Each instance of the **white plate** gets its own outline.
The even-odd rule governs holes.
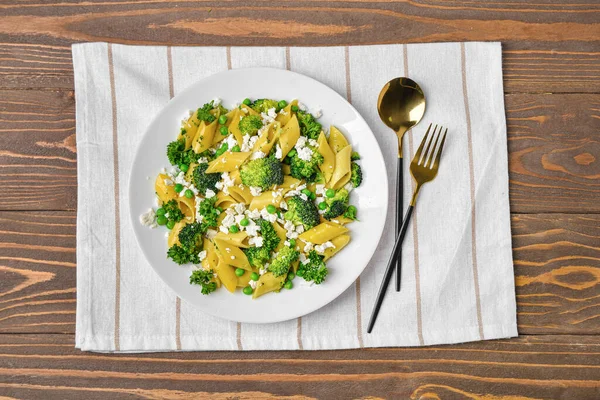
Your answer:
[[[363,118],[342,96],[323,84],[300,74],[284,70],[265,68],[231,70],[216,74],[197,82],[172,99],[151,123],[137,151],[130,176],[130,213],[137,240],[145,256],[156,272],[178,296],[209,314],[236,322],[270,323],[293,319],[315,311],[332,301],[351,285],[366,267],[376,248],[383,230],[387,209],[388,190],[386,169],[380,149],[372,132]],[[351,202],[357,206],[359,221],[349,225],[352,238],[350,244],[328,262],[329,274],[322,285],[304,286],[301,278],[294,279],[294,289],[265,295],[255,300],[239,291],[233,294],[222,288],[209,295],[202,295],[198,286],[189,284],[190,267],[177,265],[167,259],[166,228],[149,229],[140,224],[138,216],[154,205],[154,178],[162,168],[170,166],[166,154],[166,145],[176,138],[182,119],[192,110],[215,98],[222,98],[224,106],[229,108],[246,97],[251,98],[298,99],[311,110],[321,108],[324,115],[318,120],[326,128],[333,124],[343,132],[362,158],[360,162],[364,175],[363,184],[351,193]],[[376,99],[372,99],[374,108]]]

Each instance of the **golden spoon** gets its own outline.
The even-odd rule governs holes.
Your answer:
[[[404,134],[419,122],[424,115],[426,103],[424,93],[417,83],[408,78],[395,78],[388,82],[382,89],[379,95],[377,107],[381,120],[396,133],[398,142],[397,184],[396,211],[397,218],[396,223],[396,236],[402,224],[403,184],[402,139]],[[400,291],[401,277],[401,255],[399,255],[396,267],[396,292]]]

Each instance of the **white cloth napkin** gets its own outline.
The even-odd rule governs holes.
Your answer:
[[[507,142],[503,94],[500,43],[457,43],[298,48],[272,47],[140,47],[94,43],[73,45],[76,99],[78,173],[76,346],[82,350],[114,351],[331,349],[390,346],[416,346],[503,338],[517,335],[508,189]],[[155,114],[174,96],[191,83],[224,69],[258,66],[286,68],[315,78],[341,93],[359,110],[377,137],[387,163],[390,188],[388,220],[379,248],[358,281],[330,305],[299,319],[271,325],[239,324],[208,316],[182,301],[157,277],[139,249],[131,226],[128,205],[128,176],[138,141]],[[396,138],[380,121],[375,106],[379,90],[389,79],[404,75],[418,81],[428,98],[425,119],[405,137],[405,208],[413,188],[407,165],[431,121],[450,128],[439,176],[422,190],[403,248],[402,292],[396,294],[391,284],[373,333],[366,334],[366,327],[393,243],[395,212],[395,192]]]

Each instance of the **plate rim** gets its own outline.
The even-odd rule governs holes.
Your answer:
[[[171,98],[160,110],[148,124],[136,148],[134,156],[129,173],[128,202],[130,220],[137,244],[147,262],[163,283],[178,297],[202,312],[223,320],[242,323],[265,324],[283,322],[298,318],[312,313],[326,306],[335,300],[351,287],[365,270],[373,258],[381,241],[386,223],[386,217],[389,210],[389,184],[387,176],[387,169],[381,148],[373,131],[365,119],[352,103],[339,93],[324,83],[310,76],[297,72],[281,68],[267,67],[248,67],[246,68],[237,68],[224,70],[207,76],[192,83],[179,93]],[[244,71],[266,72],[275,71],[293,75],[309,80],[322,89],[330,92],[349,107],[368,129],[364,134],[368,134],[374,142],[378,160],[384,177],[382,182],[385,195],[383,201],[384,220],[377,232],[375,245],[363,267],[355,273],[349,284],[325,302],[307,311],[280,318],[269,318],[267,311],[263,315],[267,317],[260,321],[231,318],[211,311],[210,307],[203,307],[188,299],[186,295],[182,295],[168,280],[164,279],[160,271],[151,260],[141,242],[135,224],[139,224],[138,217],[133,215],[134,184],[132,177],[134,173],[134,166],[138,164],[141,154],[142,144],[147,140],[152,128],[163,115],[177,102],[179,97],[184,97],[189,93],[197,90],[204,82],[225,76],[231,73],[238,73]]]

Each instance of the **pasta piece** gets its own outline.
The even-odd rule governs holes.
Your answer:
[[[341,235],[332,239],[331,242],[335,247],[333,248],[329,248],[325,249],[324,254],[324,261],[326,261],[332,257],[341,250],[349,243],[350,239],[350,235],[346,234]]]
[[[293,117],[295,117],[295,114],[291,109],[292,106],[297,106],[298,104],[298,100],[294,99],[294,100],[290,102],[287,106],[282,109],[283,113],[281,112],[277,115],[276,120],[282,124],[282,126],[286,125],[290,120]]]
[[[221,261],[225,262],[230,265],[249,271],[253,271],[244,252],[238,247],[230,244],[224,241],[215,238],[214,242],[217,247],[220,257]]]
[[[168,182],[171,178],[165,174],[159,174],[155,181],[155,191],[160,200],[163,204],[166,203],[172,199],[177,199],[179,195],[175,192],[173,184],[167,185],[166,181]]]
[[[254,197],[250,190],[247,186],[242,185],[242,187],[238,186],[233,186],[228,188],[230,195],[236,202],[244,204],[250,204],[250,203]]]
[[[272,122],[268,127],[260,136],[256,142],[252,150],[254,153],[259,151],[267,155],[269,154],[278,138],[279,140],[281,128],[278,122]]]
[[[284,245],[284,243],[287,239],[286,234],[286,229],[281,226],[278,222],[276,222],[272,224],[272,225],[278,237],[279,237],[280,241],[275,250],[275,251],[279,251]]]
[[[225,126],[228,127],[236,121],[236,118],[238,114],[239,109],[234,109],[232,110],[226,114],[227,118],[227,122],[226,122]],[[214,135],[212,143],[212,146],[217,145],[215,144],[219,143],[225,139],[228,135],[222,135],[219,130],[217,130]],[[239,143],[239,139],[237,136],[236,138]],[[239,118],[237,118],[238,124],[239,122]],[[231,132],[230,129],[229,132]],[[241,138],[241,133],[240,136]]]
[[[247,241],[248,236],[246,232],[242,231],[235,233],[224,233],[220,231],[215,235],[215,240],[219,240],[222,243],[242,248],[248,248],[250,247]]]
[[[349,145],[348,141],[342,133],[336,127],[332,126],[330,127],[329,144],[334,153],[337,153],[344,148]]]
[[[233,171],[239,168],[246,159],[250,156],[251,152],[226,152],[220,156],[216,159],[209,163],[206,173],[227,172]]]
[[[244,104],[241,104],[239,108],[241,112],[240,111],[240,115],[244,116],[245,115],[255,115],[260,116],[260,114],[259,113],[248,106]]]
[[[197,153],[201,153],[210,148],[218,125],[218,120],[216,120],[211,123],[207,125],[201,126],[198,130],[192,144],[193,149]]]
[[[302,181],[291,176],[287,175],[284,178],[282,185],[278,185],[278,188],[284,188],[286,192],[292,189],[294,189],[298,187],[302,182]]]
[[[168,246],[171,247],[176,244],[180,244],[179,239],[179,233],[183,227],[188,223],[183,220],[179,221],[174,226],[169,233],[168,239],[167,242]]]
[[[347,146],[336,154],[335,168],[332,176],[328,186],[336,190],[342,187],[347,183],[348,183],[351,177],[351,160],[352,146]]]
[[[271,272],[267,272],[258,279],[256,288],[253,293],[253,300],[267,293],[274,291],[279,291],[282,287],[286,279],[286,275],[275,277]]]
[[[215,268],[215,272],[225,287],[229,292],[234,293],[236,289],[237,285],[237,277],[235,274],[235,269],[229,265],[225,263],[222,259],[220,259]]]
[[[311,229],[301,234],[299,238],[306,242],[309,242],[315,244],[322,244],[326,242],[331,240],[336,237],[349,231],[346,227],[330,222],[322,222],[322,223]]]
[[[245,274],[241,276],[237,276],[237,287],[241,287],[241,288],[245,287],[249,285],[250,277],[251,274],[247,272]]]
[[[282,170],[285,176],[286,175],[290,175],[291,173],[291,167],[292,166],[285,164],[282,165]]]
[[[322,130],[318,139],[318,146],[317,151],[323,156],[324,160],[322,164],[318,166],[322,172],[325,179],[325,183],[329,182],[334,172],[336,157],[328,142],[326,136]]]
[[[272,204],[278,207],[283,199],[283,191],[280,192],[276,191],[267,191],[262,193],[258,196],[254,197],[250,203],[248,208],[251,210],[255,210],[256,209],[260,210],[267,206],[267,205]]]
[[[342,225],[346,225],[355,221],[355,220],[343,216],[343,215],[330,220],[333,222]]]
[[[283,160],[289,152],[294,147],[300,136],[300,130],[299,126],[298,121],[295,114],[283,128],[281,134],[279,138],[279,143],[282,150],[282,155],[280,160]]]
[[[234,135],[239,145],[241,146],[243,142],[243,136],[239,128],[239,124],[240,120],[245,114],[243,114],[240,110],[236,110],[231,122],[228,127],[229,132]]]
[[[298,269],[299,264],[299,260],[297,260],[293,262],[291,267],[293,272],[296,273]]]
[[[183,138],[186,142],[185,143],[185,150],[189,149],[192,145],[193,140],[195,137],[198,129],[200,125],[205,123],[202,120],[202,122],[198,119],[197,112],[193,112],[192,114],[184,124],[181,131],[179,137],[178,135],[178,140]]]
[[[230,178],[233,180],[234,184],[234,185],[238,185],[242,184],[242,183],[239,170],[240,169],[232,171],[229,174]]]
[[[233,197],[229,195],[226,195],[221,191],[217,193],[217,199],[215,202],[215,206],[218,206],[222,208],[222,209],[226,209],[233,205],[237,203],[237,200],[233,198]]]

